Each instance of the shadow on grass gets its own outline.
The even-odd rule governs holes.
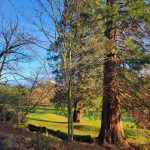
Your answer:
[[[67,122],[59,122],[55,121],[47,120],[36,118],[28,118],[31,120],[44,122],[57,123],[63,124],[67,124]]]
[[[62,132],[59,130],[56,131],[45,127],[37,126],[30,124],[28,126],[29,131],[34,132],[40,133],[43,134],[49,133],[47,134],[50,135],[54,136],[63,140],[67,140],[68,139],[68,135],[66,133]],[[90,135],[73,135],[73,139],[76,141],[90,143],[94,142],[93,141]]]
[[[62,132],[59,130],[55,131],[51,129],[47,129],[48,134],[54,136],[63,140],[67,140],[68,139],[68,135],[66,133]],[[80,142],[91,143],[93,142],[93,140],[90,135],[73,135],[73,139],[76,141]]]

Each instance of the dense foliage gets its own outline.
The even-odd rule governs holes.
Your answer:
[[[55,73],[57,81],[59,81],[61,87],[66,88],[66,96],[67,94],[67,87],[72,90],[71,93],[73,95],[72,99],[79,98],[83,99],[84,94],[89,98],[92,94],[92,88],[98,94],[94,88],[98,88],[99,92],[102,92],[99,88],[103,87],[103,104],[108,101],[107,105],[103,106],[103,116],[108,121],[104,122],[113,122],[115,127],[114,116],[119,117],[115,119],[120,120],[121,106],[123,106],[135,119],[139,120],[137,116],[141,116],[140,110],[142,106],[144,110],[144,120],[148,122],[149,110],[147,100],[149,96],[149,92],[144,90],[143,89],[149,81],[145,79],[146,74],[145,71],[150,64],[149,43],[149,5],[144,1],[135,1],[121,2],[112,0],[104,1],[100,1],[94,0],[90,1],[86,0],[81,2],[77,0],[75,1],[64,1],[65,7],[62,15],[62,19],[59,23],[59,28],[58,37],[54,44],[52,45],[51,50],[55,54],[54,61],[57,62]],[[110,133],[114,129],[105,129]],[[106,106],[110,112],[105,112]],[[105,65],[103,70],[101,64]],[[96,79],[92,76],[96,74]],[[110,100],[113,104],[108,104]],[[92,102],[91,97],[88,101]],[[103,72],[103,77],[100,73]],[[75,94],[77,90],[77,97]],[[118,141],[119,137],[115,139]],[[109,113],[110,117],[106,114]],[[102,85],[102,79],[103,81],[103,86]]]

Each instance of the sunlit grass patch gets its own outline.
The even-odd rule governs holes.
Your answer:
[[[62,132],[67,133],[67,122],[66,111],[58,110],[54,108],[38,108],[33,111],[33,113],[28,116],[29,119],[28,124],[33,124],[37,126],[43,126],[56,131],[59,130]],[[125,132],[125,134],[128,140],[133,143],[140,144],[144,144],[150,142],[150,130],[138,129],[135,124],[131,119],[130,117],[124,117],[123,120],[123,125]],[[97,137],[99,132],[100,127],[100,123],[101,123],[100,119],[92,119],[86,115],[86,117],[83,117],[81,123],[82,124],[74,124],[74,134],[77,135],[90,135],[93,137]]]

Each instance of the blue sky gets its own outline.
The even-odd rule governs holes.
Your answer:
[[[44,35],[37,31],[37,30],[34,25],[30,21],[30,19],[38,22],[38,20],[34,17],[35,15],[35,13],[33,9],[34,7],[38,7],[38,6],[35,0],[0,0],[1,4],[2,4],[0,7],[0,13],[7,19],[16,20],[16,18],[18,18],[19,24],[26,32],[31,32],[34,36],[39,37],[42,41],[46,41],[46,39]],[[36,50],[36,56],[38,57],[34,57],[33,52],[32,53],[29,49],[29,52],[32,58],[30,62],[28,62],[20,63],[21,72],[26,76],[30,76],[34,74],[41,69],[41,74],[40,76],[44,75],[44,69],[42,72],[42,67],[43,63],[46,65],[47,69],[49,72],[49,77],[51,77],[52,79],[51,68],[49,68],[47,63],[46,61],[47,55],[47,51],[36,46],[32,46],[33,49]],[[54,27],[53,24],[52,20],[49,19],[45,17],[46,18],[42,17],[45,19],[49,22],[49,26],[51,29],[51,34],[53,34]],[[42,45],[45,46],[45,44],[47,48],[49,47],[49,43],[47,42]],[[7,78],[12,79],[14,78],[11,76],[7,76]],[[18,77],[16,78],[21,78],[19,77]]]

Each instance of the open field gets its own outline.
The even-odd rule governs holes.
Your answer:
[[[29,120],[28,119],[28,124],[33,124],[39,126],[44,126],[50,129],[57,130],[67,133],[67,121],[66,112],[59,110],[54,109],[56,108],[37,108],[39,109],[35,109],[33,113],[28,116]],[[126,117],[123,117],[123,125],[125,130],[125,134],[129,141],[136,144],[145,144],[150,142],[150,130],[141,129],[137,128],[134,122],[131,122],[131,119]],[[100,124],[100,120],[96,119],[98,120],[91,119],[90,117],[83,117],[81,124],[75,124],[74,127],[74,134],[81,135],[90,135],[93,137],[97,137],[97,136],[99,132]]]

